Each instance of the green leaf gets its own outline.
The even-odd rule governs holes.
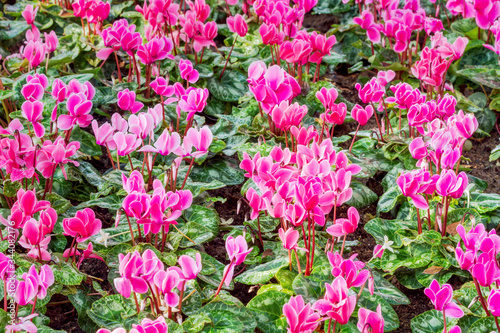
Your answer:
[[[411,326],[412,332],[417,333],[431,333],[442,332],[444,327],[442,312],[435,310],[430,310],[418,315],[412,319],[410,324]],[[480,331],[483,333],[488,331]]]
[[[257,326],[261,331],[270,333],[275,332],[284,332],[284,330],[276,327],[275,321],[281,317],[283,305],[287,303],[290,298],[290,295],[272,290],[263,293],[256,296],[247,304],[247,308],[253,313],[257,321]]]
[[[372,311],[376,311],[377,308],[380,304],[382,311],[382,315],[385,321],[384,331],[386,332],[396,330],[399,326],[399,321],[397,313],[394,310],[384,299],[377,295],[370,295],[368,292],[364,291],[358,301],[359,308],[360,307],[366,308]]]
[[[78,313],[78,326],[82,329],[88,333],[96,332],[99,328],[89,317],[87,313],[87,309],[90,309],[93,303],[101,297],[95,295],[91,296],[87,295],[88,293],[81,289],[77,289],[77,293],[68,295],[69,299],[77,311]]]
[[[332,283],[331,267],[325,265],[323,266],[315,267],[311,273],[311,275],[307,277],[301,274],[297,275],[293,282],[293,289],[297,295],[302,295],[306,303],[307,302],[314,302],[324,296],[324,287],[325,283]]]
[[[136,313],[136,308],[133,300],[123,298],[121,295],[117,294],[104,297],[94,302],[91,308],[86,311],[88,315],[98,326],[112,330],[119,327],[131,328],[132,323],[138,323],[138,319]]]
[[[468,18],[466,19],[457,20],[451,24],[451,30],[464,36],[466,36],[470,38],[471,39],[477,39],[478,33],[478,27],[474,18]]]
[[[353,206],[359,209],[366,207],[377,201],[378,197],[373,191],[366,186],[354,180],[351,184],[351,188],[353,189],[353,193],[352,197],[346,204],[350,206]]]
[[[195,314],[188,317],[188,319],[183,322],[182,327],[185,333],[194,333],[199,332],[203,329],[205,325],[210,323],[212,322],[210,318],[204,313],[198,313],[200,314]]]
[[[244,171],[239,168],[239,164],[234,160],[226,157],[216,157],[207,161],[201,166],[194,166],[189,177],[196,182],[210,183],[213,181],[219,181],[227,185],[238,185],[244,182],[245,178],[244,175]]]
[[[473,192],[470,196],[470,207],[475,209],[481,214],[496,210],[496,209],[500,208],[500,194],[490,193],[481,193]]]
[[[83,275],[73,267],[70,263],[62,262],[60,267],[53,270],[54,274],[54,278],[56,282],[65,285],[80,285],[83,279],[84,275]]]
[[[490,155],[489,159],[491,162],[496,160],[500,158],[500,145],[498,145],[491,151],[491,155]]]
[[[239,301],[235,302],[219,301],[214,301],[209,303],[200,309],[199,313],[204,313],[211,319],[212,325],[205,326],[202,332],[218,333],[222,332],[227,333],[253,333],[257,325],[257,323],[253,315]]]
[[[44,325],[43,325],[36,327],[38,328],[37,333],[66,333],[66,331],[62,330],[54,330],[54,329]]]
[[[46,200],[47,200],[51,203],[51,207],[55,209],[58,215],[60,215],[66,212],[71,206],[71,205],[70,201],[55,193],[51,193],[46,196]]]
[[[279,282],[283,288],[291,290],[293,290],[293,282],[295,278],[297,275],[297,273],[293,272],[288,269],[281,269],[276,273],[275,277]]]
[[[410,304],[410,300],[403,293],[384,278],[376,271],[372,271],[374,278],[374,295],[378,295],[390,304],[395,305]]]
[[[389,188],[380,198],[377,205],[377,211],[382,212],[388,212],[392,210],[403,196],[403,195],[398,185],[394,185]]]
[[[248,91],[247,76],[239,72],[232,70],[228,69],[225,70],[221,80],[219,78],[221,74],[218,74],[209,79],[207,83],[207,87],[211,94],[216,98],[222,101],[229,102],[236,102]]]
[[[210,209],[202,206],[193,205],[191,208],[184,212],[184,217],[187,222],[179,228],[185,235],[195,242],[195,244],[185,237],[182,238],[179,247],[188,247],[210,241],[218,235],[220,219],[217,213],[214,209]]]
[[[242,274],[237,277],[234,281],[249,285],[252,285],[265,283],[272,279],[277,272],[282,268],[288,265],[288,258],[278,258],[264,264],[259,265],[250,269],[246,271]]]
[[[85,154],[91,156],[101,156],[102,152],[101,146],[98,145],[94,136],[88,132],[84,131],[77,126],[76,126],[71,133],[70,141],[78,141],[80,144],[80,151]]]
[[[194,198],[198,196],[202,193],[208,190],[213,190],[225,187],[227,185],[222,182],[217,180],[213,180],[212,182],[208,183],[187,181],[184,188],[186,190],[190,190],[192,193]]]
[[[487,66],[471,66],[458,71],[457,70],[457,74],[464,77],[477,84],[489,87],[495,89],[500,89],[500,69]]]
[[[365,230],[373,236],[378,244],[384,244],[384,234],[388,237],[389,241],[393,241],[395,243],[391,246],[396,248],[402,246],[401,236],[397,234],[397,231],[403,229],[413,229],[416,223],[412,221],[390,220],[386,220],[378,218],[375,218],[366,223],[365,227],[364,225]]]

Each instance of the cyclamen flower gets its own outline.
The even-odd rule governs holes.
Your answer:
[[[187,60],[181,59],[179,63],[179,69],[181,78],[191,83],[195,83],[198,81],[199,77],[199,72],[193,68],[191,61]]]
[[[348,296],[348,288],[345,279],[341,276],[335,278],[332,284],[326,283],[325,285],[326,291],[324,299],[319,300],[313,305],[313,309],[317,311],[322,315],[325,315],[343,325],[347,323],[354,310],[356,303],[356,295]]]
[[[429,287],[424,290],[424,292],[434,305],[435,309],[439,311],[443,311],[446,316],[453,318],[460,318],[465,314],[462,310],[456,303],[452,302],[453,292],[451,285],[444,283],[442,287],[434,278]]]
[[[290,105],[288,101],[284,101],[277,105],[272,109],[271,116],[273,121],[277,127],[287,132],[292,126],[299,126],[302,120],[307,113],[307,106],[304,105],[302,106],[296,103]]]
[[[227,18],[227,23],[229,30],[233,32],[238,34],[241,37],[245,37],[248,31],[248,26],[244,18],[244,17],[239,14],[234,15],[236,16],[231,16]]]
[[[27,120],[32,124],[35,135],[39,138],[43,137],[45,133],[45,127],[41,124],[42,116],[44,105],[42,102],[38,101],[30,102],[32,101],[27,101],[22,104],[21,108],[23,117]]]
[[[207,153],[212,141],[213,136],[208,126],[204,126],[199,131],[191,127],[184,138],[183,145],[186,154],[190,155],[195,158],[201,157]],[[195,152],[191,152],[193,148],[195,148]]]
[[[166,322],[165,317],[161,316],[156,319],[157,320],[152,320],[148,318],[143,318],[140,325],[133,324],[132,327],[132,331],[131,329],[129,333],[168,333],[168,326]]]
[[[287,333],[300,333],[311,332],[315,331],[320,323],[320,316],[314,311],[309,303],[306,305],[301,295],[295,297],[291,297],[289,301],[283,307],[283,313],[286,318],[288,325]]]
[[[143,108],[144,104],[138,101],[136,101],[136,93],[133,91],[128,90],[130,89],[125,89],[125,90],[118,92],[118,103],[117,103],[120,108],[125,111],[129,111],[133,114],[137,113],[139,111]]]
[[[70,96],[67,101],[66,107],[68,111],[69,115],[60,115],[58,119],[58,125],[59,129],[64,130],[69,130],[76,124],[83,128],[89,126],[93,118],[90,114],[92,107],[92,101],[87,99],[87,97],[84,93],[80,92],[79,93],[75,93]]]
[[[330,226],[326,231],[331,235],[335,237],[340,237],[352,233],[357,229],[358,223],[360,219],[359,214],[356,208],[350,207],[347,212],[348,216],[348,219],[337,219],[334,225]]]
[[[88,239],[92,236],[97,234],[101,228],[102,224],[101,220],[95,218],[95,214],[93,210],[89,208],[85,208],[77,212],[74,218],[67,218],[63,220],[63,224],[64,234],[70,236],[75,237],[77,242],[82,242]]]
[[[234,274],[234,267],[243,263],[246,257],[252,250],[252,248],[248,249],[248,245],[244,237],[240,235],[235,238],[229,236],[226,240],[226,249],[230,262],[230,264],[225,267],[224,272],[225,279],[224,280],[224,285],[229,286]]]
[[[376,312],[371,311],[365,308],[360,308],[358,312],[358,320],[357,327],[361,332],[384,333],[384,328],[385,322],[382,314],[381,307],[380,303],[377,307]]]

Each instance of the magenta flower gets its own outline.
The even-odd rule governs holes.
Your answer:
[[[186,281],[196,279],[197,276],[202,269],[201,257],[200,253],[196,253],[194,260],[191,256],[183,255],[179,257],[178,261],[180,268],[174,266],[169,268],[169,270],[173,270],[177,272],[181,279]]]
[[[46,49],[47,53],[49,53],[54,52],[57,48],[59,44],[58,38],[55,32],[53,31],[52,30],[49,34],[45,33],[44,32]]]
[[[44,61],[46,52],[45,44],[40,41],[29,41],[25,46],[21,48],[20,53],[22,54],[23,58],[28,60],[30,70],[36,67]]]
[[[419,209],[428,209],[429,207],[427,202],[424,198],[420,193],[423,193],[422,185],[423,179],[419,173],[411,171],[413,172],[403,173],[398,177],[396,181],[404,196],[409,197],[413,200],[414,205]]]
[[[124,174],[122,174],[122,178],[123,188],[128,194],[135,192],[145,193],[145,184],[144,179],[142,175],[139,171],[135,170],[130,174],[130,177],[128,177]]]
[[[125,156],[131,153],[137,149],[141,145],[142,141],[134,134],[125,134],[121,132],[118,132],[113,135],[114,146],[119,156]]]
[[[344,121],[347,113],[347,108],[344,102],[338,104],[334,103],[338,96],[338,91],[334,88],[328,89],[324,88],[320,88],[322,89],[316,93],[316,98],[321,102],[325,109],[325,113],[320,115],[321,119],[331,124],[341,125]]]
[[[453,294],[453,290],[450,284],[444,284],[442,286],[434,279],[431,283],[429,287],[424,290],[425,295],[428,297],[433,304],[436,310],[444,312],[446,316],[453,318],[460,318],[465,314],[462,310],[456,303],[452,302]]]
[[[284,101],[277,105],[272,109],[271,116],[273,121],[277,127],[287,132],[292,126],[299,126],[302,120],[307,113],[307,105],[300,105],[297,103],[290,104],[288,101]]]
[[[101,230],[102,224],[101,220],[95,218],[95,214],[93,210],[89,208],[85,208],[77,212],[74,218],[64,218],[63,223],[64,234],[70,236],[75,237],[77,242],[82,242],[97,234]]]
[[[69,115],[60,115],[58,119],[58,125],[59,129],[64,130],[69,130],[76,124],[83,128],[89,126],[93,118],[90,114],[93,105],[91,100],[88,100],[86,94],[79,92],[81,93],[75,93],[70,96],[67,101],[66,107],[68,111]]]
[[[384,333],[384,326],[385,322],[382,314],[381,307],[380,303],[377,307],[376,313],[365,308],[360,308],[358,312],[358,319],[357,328],[363,333],[367,332],[378,333]]]
[[[181,78],[189,82],[190,83],[195,83],[198,81],[199,77],[199,71],[195,70],[190,60],[188,60],[180,59],[179,64],[179,69]]]
[[[38,11],[38,7],[37,5],[34,9],[33,6],[31,4],[27,4],[25,8],[22,13],[23,18],[25,19],[28,25],[33,25],[35,20],[36,15]]]
[[[295,297],[291,297],[288,303],[283,306],[283,313],[286,318],[288,325],[287,333],[311,333],[316,330],[321,321],[320,320],[320,316],[316,313],[314,311],[309,303],[306,305],[301,295]]]
[[[341,276],[335,278],[332,284],[327,283],[325,284],[326,292],[324,298],[317,301],[313,304],[313,309],[317,311],[322,315],[325,315],[343,325],[347,323],[354,310],[356,303],[356,295],[348,296],[348,288],[345,279]]]
[[[381,38],[381,32],[383,28],[382,24],[378,24],[374,22],[374,16],[369,10],[364,10],[361,17],[357,17],[352,20],[357,24],[360,25],[362,29],[366,30],[368,38],[371,42],[376,43],[380,42]]]
[[[33,313],[33,314],[23,317],[19,317],[18,319],[14,320],[10,324],[5,327],[6,333],[11,333],[16,332],[25,331],[29,333],[34,333],[38,332],[38,328],[36,326],[32,321],[32,319],[38,315],[37,313]]]
[[[496,289],[493,289],[490,293],[488,297],[488,308],[491,312],[492,316],[496,317],[500,316],[500,290]]]
[[[351,112],[351,116],[362,126],[366,125],[368,121],[372,116],[374,112],[372,105],[368,105],[364,108],[357,104],[353,107],[353,108]]]
[[[331,235],[335,237],[340,237],[352,233],[357,229],[358,223],[360,219],[358,211],[355,207],[350,207],[347,212],[348,216],[348,219],[337,219],[334,225],[328,227],[326,231]]]
[[[118,92],[118,103],[117,103],[120,108],[121,109],[125,111],[129,111],[133,114],[137,113],[139,111],[143,108],[144,104],[138,101],[136,101],[136,93],[133,91],[128,90],[130,89],[125,89],[125,90]]]
[[[236,33],[241,37],[245,37],[248,31],[248,26],[244,18],[244,17],[239,14],[234,15],[236,16],[232,16],[228,17],[226,22],[230,31],[234,32],[232,33]]]
[[[208,89],[196,88],[191,88],[187,89],[185,94],[180,98],[178,105],[178,109],[188,113],[187,119],[188,121],[193,118],[195,114],[203,111],[206,106],[209,94]],[[180,114],[179,110],[177,114]]]
[[[132,331],[131,329],[129,333],[168,333],[168,327],[166,322],[165,317],[161,316],[156,319],[157,320],[152,320],[148,318],[143,318],[140,325],[132,325]]]
[[[151,82],[150,86],[155,92],[157,94],[161,96],[168,97],[172,96],[174,94],[174,90],[173,86],[169,85],[169,80],[159,76],[155,80]]]
[[[35,101],[40,101],[43,97],[45,88],[37,81],[39,80],[30,80],[32,81],[28,82],[22,87],[21,92],[24,98],[28,101],[34,102]]]
[[[156,273],[154,277],[154,282],[155,284],[164,296],[164,301],[166,305],[172,307],[176,307],[179,303],[179,296],[173,290],[181,283],[181,279],[179,275],[175,270],[170,269],[166,271],[161,270]]]
[[[126,298],[130,298],[132,291],[138,293],[144,293],[148,291],[148,286],[146,282],[142,277],[142,273],[143,259],[137,250],[135,252],[124,255],[120,253],[118,256],[119,262],[119,270],[120,278],[114,278],[114,285],[119,293]]]
[[[44,136],[45,132],[45,128],[41,123],[44,104],[39,101],[30,102],[32,101],[27,101],[22,104],[21,108],[22,112],[22,116],[32,124],[36,137],[40,138]]]
[[[230,262],[224,269],[224,277],[223,281],[228,287],[234,275],[234,267],[243,263],[246,257],[252,250],[252,248],[248,249],[248,245],[244,237],[240,235],[235,238],[229,236],[226,240],[226,249]]]
[[[297,250],[298,246],[297,242],[300,236],[299,232],[298,231],[293,229],[294,228],[288,228],[285,233],[285,231],[281,227],[278,232],[279,236],[284,248],[288,250]]]
[[[211,132],[208,126],[203,126],[199,131],[191,127],[184,138],[183,147],[186,153],[187,154],[195,158],[200,157],[208,153],[208,150],[212,142],[213,137]],[[195,148],[194,152],[191,151]]]
[[[472,276],[476,279],[479,284],[484,287],[488,287],[495,281],[500,277],[500,270],[497,265],[495,257],[496,253],[493,248],[491,251],[487,253],[485,252],[481,253],[477,258],[476,262],[472,268],[471,272]]]
[[[460,198],[468,185],[468,179],[467,175],[463,171],[456,175],[454,170],[443,170],[440,175],[440,177],[436,184],[436,190],[439,195],[444,196],[450,196],[456,199]]]
[[[142,63],[146,65],[150,65],[158,61],[166,59],[173,59],[173,55],[169,54],[173,47],[173,42],[168,38],[165,37],[161,38],[154,38],[145,44],[140,46],[137,51],[137,55],[139,59]]]

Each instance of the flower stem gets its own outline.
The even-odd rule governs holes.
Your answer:
[[[223,75],[225,71],[229,60],[235,45],[237,39],[237,35],[234,41],[230,51],[226,59],[226,61],[223,69],[219,78],[219,82],[221,80]]]

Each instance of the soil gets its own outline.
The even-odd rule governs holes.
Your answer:
[[[78,315],[76,310],[72,304],[69,300],[68,297],[60,294],[57,294],[52,296],[51,300],[47,307],[47,312],[44,314],[50,319],[50,323],[48,326],[56,330],[63,330],[69,333],[85,333],[77,324]],[[51,307],[51,303],[58,304]]]

